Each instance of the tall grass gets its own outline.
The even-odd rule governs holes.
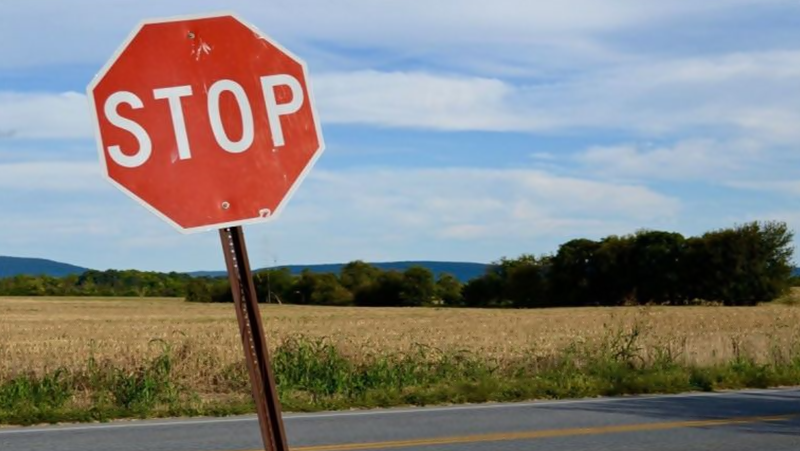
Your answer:
[[[357,357],[345,353],[332,340],[299,336],[288,338],[279,343],[272,355],[280,396],[286,410],[294,411],[450,403],[568,398],[650,393],[669,393],[751,387],[800,385],[800,345],[780,346],[766,358],[749,354],[735,339],[731,341],[731,360],[702,366],[694,363],[684,353],[680,338],[653,345],[647,340],[649,325],[639,321],[624,326],[609,326],[606,333],[597,340],[576,340],[556,352],[542,354],[532,350],[510,359],[491,357],[472,352],[443,351],[429,346],[420,345],[407,352],[370,352],[366,349]],[[106,420],[112,418],[207,414],[219,415],[252,411],[247,374],[242,362],[216,368],[209,376],[214,379],[213,390],[199,391],[179,378],[175,369],[198,357],[182,348],[186,344],[161,342],[160,354],[131,366],[89,357],[84,366],[77,369],[62,368],[42,374],[19,374],[0,382],[0,422],[20,424],[60,421]]]
[[[162,353],[160,342],[150,343],[152,337],[173,345],[172,379],[200,393],[216,392],[227,377],[222,370],[236,371],[242,357],[241,340],[233,308],[229,305],[188,304],[180,300],[62,299],[18,299],[0,298],[0,381],[6,381],[20,374],[46,375],[61,367],[72,372],[84,370],[90,357],[129,372]],[[366,309],[263,305],[264,324],[272,350],[299,334],[311,341],[324,339],[335,347],[343,357],[354,362],[384,355],[416,355],[421,348],[429,354],[475,354],[484,359],[503,363],[558,354],[575,341],[595,342],[620,325],[628,324],[643,316],[639,308],[590,308],[535,310],[408,309]],[[747,308],[685,307],[677,308],[657,307],[647,308],[648,330],[639,345],[645,358],[662,342],[674,342],[673,347],[686,364],[710,365],[727,362],[734,357],[731,339],[737,338],[747,353],[765,361],[773,348],[788,349],[792,343],[800,341],[800,307],[763,306]]]

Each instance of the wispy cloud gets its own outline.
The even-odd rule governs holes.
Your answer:
[[[749,141],[721,141],[710,139],[686,139],[667,145],[644,145],[628,144],[612,146],[599,146],[593,147],[577,155],[575,159],[586,171],[590,171],[598,176],[638,180],[697,180],[721,183],[746,175],[750,176],[758,172],[765,160],[766,149],[760,143]]]
[[[416,72],[368,72],[321,74],[317,82],[321,107],[329,121],[334,122],[455,130],[506,130],[547,132],[589,128],[620,130],[656,135],[706,128],[712,135],[725,128],[727,134],[756,136],[769,142],[785,142],[800,139],[800,130],[794,125],[800,121],[800,92],[793,88],[800,80],[800,52],[768,51],[752,53],[740,53],[700,59],[693,58],[658,61],[638,60],[619,64],[547,83],[533,84],[514,84],[498,79],[474,77],[458,77]]]
[[[0,189],[9,192],[47,191],[57,193],[83,191],[96,191],[105,189],[107,184],[102,180],[99,165],[95,162],[81,162],[49,161],[47,162],[34,162],[0,163]]]
[[[750,180],[744,180],[740,181],[730,181],[727,185],[731,187],[750,190],[779,194],[788,197],[800,200],[800,180],[760,180],[756,181]]]
[[[800,35],[790,23],[768,19],[800,15],[797,0],[719,0],[715,1],[571,0],[552,2],[458,0],[319,1],[192,0],[119,2],[35,0],[3,4],[0,30],[0,106],[0,203],[2,227],[16,232],[0,237],[1,252],[54,257],[99,267],[124,266],[171,270],[221,267],[219,251],[214,235],[183,237],[100,180],[92,144],[93,133],[83,89],[90,76],[109,57],[140,18],[232,9],[307,60],[330,150],[278,222],[247,230],[256,267],[265,263],[266,255],[280,256],[281,263],[366,259],[431,258],[487,261],[503,255],[554,250],[561,241],[578,236],[598,237],[645,227],[692,230],[728,225],[731,219],[778,209],[796,194],[800,135],[800,53],[794,43]],[[352,142],[370,152],[365,161],[339,151]],[[463,161],[436,149],[444,141],[448,150],[467,143]],[[401,162],[397,145],[425,161]],[[716,184],[713,190],[706,190],[698,180]],[[476,143],[485,143],[485,153],[476,154]],[[480,168],[483,163],[516,170]],[[386,128],[415,131],[384,133]],[[386,142],[402,135],[402,143]],[[679,34],[684,44],[672,43]]]
[[[657,62],[639,61],[587,73],[546,84],[516,84],[501,79],[403,71],[388,72],[370,71],[317,73],[313,79],[323,123],[360,124],[384,127],[461,130],[549,132],[590,129],[624,130],[654,136],[704,128],[711,135],[746,136],[776,143],[793,142],[800,138],[800,94],[795,87],[800,81],[800,52],[769,52],[729,55],[704,60],[684,59]],[[91,137],[87,105],[83,96],[75,93],[51,94],[27,94],[0,92],[0,125],[5,135],[22,138]]]
[[[73,92],[55,93],[26,93],[4,92],[0,91],[0,138],[38,139],[45,138],[83,138],[91,135],[88,104],[84,95]]]
[[[545,120],[538,120],[534,111],[515,111],[514,98],[518,93],[516,88],[500,80],[470,77],[445,76],[422,73],[406,73],[402,72],[386,73],[368,71],[354,73],[322,74],[315,83],[324,120],[334,123],[356,123],[392,127],[406,127],[448,130],[528,130],[547,127]]]
[[[524,170],[497,170],[466,168],[408,170],[363,169],[340,172],[319,172],[311,178],[305,197],[314,199],[315,209],[319,203],[331,206],[326,210],[330,216],[343,215],[386,230],[397,227],[411,233],[452,238],[465,234],[457,231],[470,230],[469,237],[525,237],[566,233],[565,224],[574,231],[588,232],[597,220],[621,219],[631,222],[656,222],[675,218],[681,206],[676,199],[662,195],[640,185],[607,183],[551,175],[545,172]]]
[[[516,255],[522,252],[553,252],[560,243],[577,236],[601,237],[613,233],[630,233],[642,227],[667,228],[681,216],[682,206],[679,200],[636,184],[607,183],[568,177],[561,177],[539,171],[466,168],[423,168],[417,169],[359,168],[340,171],[316,171],[305,183],[280,221],[265,228],[252,231],[254,240],[262,245],[262,252],[319,262],[358,258],[373,260],[429,258],[491,261],[505,255]]]
[[[553,251],[556,243],[574,236],[600,236],[610,233],[627,233],[645,225],[655,227],[673,222],[681,212],[680,201],[635,184],[607,183],[556,176],[538,171],[464,168],[422,169],[361,168],[341,171],[318,170],[308,179],[280,220],[262,227],[247,228],[256,264],[265,264],[270,254],[297,262],[341,261],[350,259],[441,258],[489,261],[508,253]],[[6,253],[25,248],[34,253],[51,249],[52,256],[102,267],[125,256],[135,259],[129,265],[162,269],[192,269],[220,267],[219,250],[213,234],[184,237],[110,187],[92,196],[72,196],[51,201],[47,192],[36,193],[41,200],[34,211],[8,197],[0,198],[0,207],[6,211],[2,227],[17,232],[0,238],[0,246]],[[98,251],[86,254],[86,246],[75,246],[75,242],[89,236],[92,249],[115,249],[114,255]],[[43,185],[53,193],[60,193],[71,181]],[[182,268],[175,268],[174,253],[195,256],[194,260],[183,259]],[[52,176],[50,168],[38,171],[38,177]],[[520,245],[534,239],[536,244]]]
[[[267,32],[289,44],[303,46],[324,42],[338,47],[377,48],[388,52],[440,58],[471,52],[472,58],[460,58],[462,63],[484,60],[502,61],[514,57],[531,61],[542,60],[529,50],[552,55],[545,63],[556,63],[559,49],[562,59],[597,51],[603,33],[633,27],[652,26],[678,17],[729,14],[752,6],[782,8],[789,8],[797,4],[789,0],[717,0],[711,3],[688,0],[658,1],[626,0],[564,0],[557,2],[532,2],[524,0],[495,0],[489,8],[485,2],[477,0],[439,0],[434,4],[418,0],[347,0],[332,2],[313,0],[282,1],[222,0],[187,0],[127,2],[122,9],[118,3],[89,0],[36,0],[24,2],[6,2],[0,21],[0,40],[6,44],[0,50],[0,67],[83,62],[97,63],[108,56],[141,18],[194,14],[200,11],[235,10]],[[47,27],[30,27],[30,23],[48,23]]]

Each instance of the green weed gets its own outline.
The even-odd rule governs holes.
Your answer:
[[[625,328],[609,326],[607,335],[596,342],[575,342],[558,353],[544,357],[531,353],[512,361],[496,361],[474,353],[446,351],[420,345],[411,353],[370,354],[366,349],[358,359],[344,355],[331,340],[297,337],[281,342],[272,356],[280,397],[286,411],[298,411],[523,400],[577,398],[631,394],[662,393],[795,385],[800,385],[800,346],[773,350],[768,363],[760,363],[747,353],[736,339],[731,340],[733,359],[723,364],[700,367],[684,363],[681,352],[685,343],[678,339],[646,348],[643,339],[647,334],[647,325],[636,323]],[[43,376],[24,374],[0,382],[0,423],[19,424],[65,421],[101,421],[115,418],[239,414],[254,411],[246,369],[243,364],[221,367],[213,377],[215,393],[196,393],[176,378],[173,369],[188,357],[163,341],[160,355],[128,370],[90,357],[82,371],[57,370]]]

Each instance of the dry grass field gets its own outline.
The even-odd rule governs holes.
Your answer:
[[[800,384],[800,309],[791,297],[773,305],[747,308],[700,307],[594,308],[534,310],[408,309],[378,309],[263,305],[281,401],[287,410],[306,411],[365,407],[562,398],[791,385]],[[180,299],[64,298],[0,298],[0,424],[29,424],[65,421],[94,421],[112,418],[247,413],[253,410],[233,305],[189,304]]]
[[[261,307],[269,340],[274,346],[296,335],[328,339],[345,355],[356,360],[367,359],[377,354],[414,352],[423,346],[433,353],[437,350],[469,352],[502,362],[533,355],[546,356],[561,352],[570,343],[593,342],[607,338],[615,331],[629,330],[636,325],[642,330],[642,354],[646,356],[657,346],[678,353],[683,362],[702,365],[728,361],[738,352],[759,360],[778,357],[775,353],[794,353],[800,340],[800,308],[778,305],[749,308],[695,307],[611,308],[589,308],[544,310],[392,309],[336,308],[270,305]],[[166,342],[182,354],[175,374],[203,392],[203,380],[210,380],[218,369],[243,360],[233,305],[190,304],[178,299],[38,298],[0,298],[0,382],[20,374],[43,374],[58,368],[77,369],[84,368],[90,356],[123,368],[133,368],[163,351]]]

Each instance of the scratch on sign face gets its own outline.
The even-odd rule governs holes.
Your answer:
[[[212,47],[206,43],[202,41],[201,40],[199,47],[192,52],[195,56],[196,57],[196,61],[199,61],[203,55],[208,55],[212,52]]]

